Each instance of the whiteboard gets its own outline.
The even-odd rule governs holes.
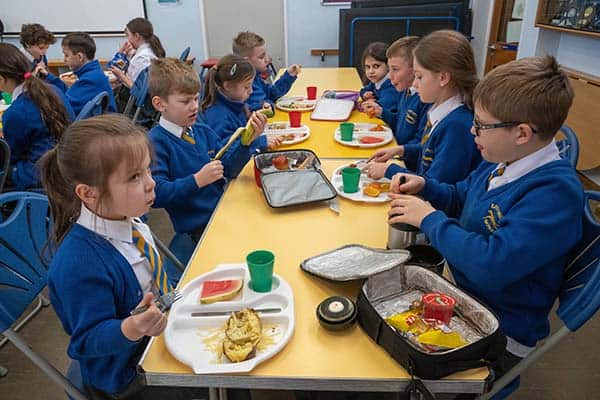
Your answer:
[[[21,29],[21,25],[25,23],[39,23],[43,25],[50,31],[56,34],[77,31],[84,31],[90,33],[122,33],[127,22],[136,17],[146,17],[146,13],[144,0],[0,0],[0,18],[3,22],[5,34],[18,34]]]

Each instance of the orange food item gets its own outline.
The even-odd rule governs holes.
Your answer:
[[[377,188],[371,185],[367,185],[367,186],[363,188],[363,194],[367,196],[374,197],[378,197],[381,193],[381,191]]]
[[[381,124],[379,124],[374,127],[370,128],[369,131],[378,132],[384,131],[385,129],[383,125]]]
[[[280,170],[285,170],[289,169],[289,162],[288,158],[282,155],[275,157],[272,161],[272,165],[276,168]]]
[[[366,112],[369,117],[372,118],[375,116],[375,110],[371,108],[372,109],[367,110],[367,112]]]

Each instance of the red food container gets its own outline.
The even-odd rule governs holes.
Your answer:
[[[256,160],[255,158],[254,160],[254,173],[255,181],[257,186],[262,189],[261,178],[260,180],[261,174],[261,172],[257,165]]]
[[[427,293],[422,296],[422,301],[424,309],[423,314],[423,319],[437,319],[447,324],[450,322],[456,302],[454,298],[441,293]]]

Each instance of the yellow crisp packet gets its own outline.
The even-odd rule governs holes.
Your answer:
[[[401,331],[405,332],[409,332],[417,334],[421,334],[429,329],[429,327],[422,319],[418,314],[413,311],[408,310],[402,313],[393,315],[387,318],[386,317],[386,322],[393,327]]]
[[[438,329],[432,329],[428,331],[419,335],[417,339],[420,343],[430,345],[452,349],[456,348],[461,347],[467,344],[460,335],[460,334],[456,332],[452,332],[446,333]]]

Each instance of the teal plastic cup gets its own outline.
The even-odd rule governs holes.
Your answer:
[[[341,140],[346,141],[352,141],[353,137],[354,128],[354,124],[352,123],[345,122],[340,124],[340,126]]]
[[[360,168],[351,167],[347,167],[342,170],[343,191],[346,193],[353,193],[358,192],[359,188],[359,184],[361,172]]]
[[[250,288],[256,292],[262,292],[262,293],[271,291],[273,278],[274,254],[267,250],[257,250],[248,254],[246,258],[251,280],[250,284]]]
[[[12,102],[12,97],[10,93],[6,92],[1,92],[2,99],[3,99],[6,105],[10,105]]]

